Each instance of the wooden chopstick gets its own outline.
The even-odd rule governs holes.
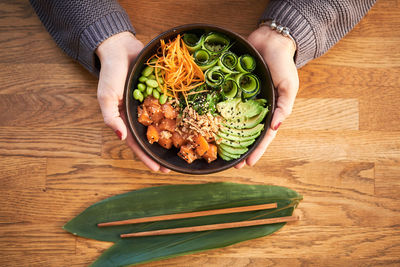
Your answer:
[[[97,227],[114,226],[139,223],[159,221],[179,219],[196,217],[212,215],[224,214],[251,211],[269,209],[277,208],[277,203],[272,203],[268,204],[265,204],[248,206],[220,209],[211,210],[194,212],[173,214],[157,216],[148,217],[140,218],[125,220],[111,222],[99,223]]]
[[[196,232],[212,230],[216,230],[232,228],[244,227],[249,226],[262,225],[294,221],[298,220],[300,218],[297,216],[288,216],[286,217],[278,217],[274,218],[264,219],[245,221],[226,223],[215,224],[190,227],[186,227],[169,229],[158,230],[141,232],[124,234],[119,235],[121,238],[134,237],[147,236],[162,235],[182,233],[192,232]]]

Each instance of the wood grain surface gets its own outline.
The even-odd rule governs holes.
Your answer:
[[[303,220],[288,225],[274,235],[237,244],[229,247],[151,263],[142,266],[258,266],[400,266],[400,0],[380,0],[359,24],[327,53],[299,70],[300,90],[291,116],[283,123],[275,140],[257,164],[240,170],[232,169],[216,174],[200,176],[154,173],[146,168],[103,122],[96,98],[97,80],[59,49],[44,28],[26,0],[4,0],[0,4],[0,153],[0,266],[88,266],[111,244],[73,236],[61,229],[62,225],[93,203],[113,195],[149,186],[227,181],[252,184],[271,184],[289,187],[301,193],[305,197],[296,212]],[[136,29],[138,38],[146,43],[163,31],[180,24],[203,22],[220,25],[247,37],[255,29],[257,21],[269,1],[166,1],[120,0],[121,4],[128,12]]]

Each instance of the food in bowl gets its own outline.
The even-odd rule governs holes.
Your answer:
[[[201,159],[209,163],[214,161],[219,157],[225,161],[230,161],[240,158],[254,142],[264,129],[263,121],[269,110],[266,99],[258,97],[262,85],[257,75],[253,72],[256,67],[256,61],[254,57],[245,53],[238,55],[232,51],[236,43],[224,34],[216,31],[201,34],[190,32],[185,32],[168,41],[161,39],[157,52],[151,55],[141,69],[141,74],[133,92],[133,98],[142,103],[137,107],[138,121],[147,127],[146,137],[148,142],[155,145],[159,145],[166,149],[177,149],[177,155],[188,163]]]

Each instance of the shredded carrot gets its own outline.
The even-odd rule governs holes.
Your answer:
[[[194,61],[193,57],[190,54],[179,34],[175,39],[167,43],[163,40],[160,41],[160,46],[156,54],[149,58],[146,64],[155,68],[155,74],[157,82],[164,94],[177,98],[179,97],[179,93],[181,93],[187,102],[187,96],[189,91],[201,85],[205,82],[205,78],[203,72]],[[162,85],[160,81],[161,77],[164,82]],[[156,60],[151,61],[154,57]]]
[[[187,95],[191,95],[198,94],[206,92],[208,92],[208,90],[202,90],[200,91],[195,91],[187,93]]]

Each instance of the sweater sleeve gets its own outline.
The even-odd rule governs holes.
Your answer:
[[[95,52],[96,48],[106,39],[115,34],[126,31],[135,32],[128,16],[122,7],[114,0],[104,0],[100,1],[86,0],[29,0],[32,6],[43,24],[58,45],[70,56],[76,60],[92,73],[95,75],[99,75],[100,64]]]
[[[261,17],[261,21],[270,20],[274,20],[281,25],[289,28],[292,36],[295,40],[297,45],[297,49],[295,61],[298,68],[304,65],[309,61],[322,55],[352,29],[370,9],[376,0],[271,0],[269,4]]]

